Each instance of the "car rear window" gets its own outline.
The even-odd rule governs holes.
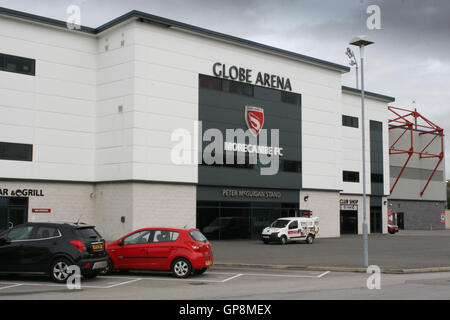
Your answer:
[[[80,236],[85,239],[99,239],[101,238],[100,234],[93,228],[91,227],[89,228],[80,228],[77,230]]]
[[[199,231],[197,230],[193,230],[195,231],[190,231],[189,233],[192,239],[198,242],[206,242],[208,241],[206,237]]]

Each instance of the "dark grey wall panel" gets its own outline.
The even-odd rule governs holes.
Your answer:
[[[370,153],[371,173],[371,177],[376,176],[382,177],[382,181],[375,181],[371,178],[371,196],[384,196],[384,183],[386,183],[384,175],[383,142],[383,131],[382,122],[370,120]]]
[[[397,213],[404,213],[404,218],[405,230],[440,230],[445,229],[445,225],[440,223],[440,214],[445,211],[446,202],[438,201],[419,201],[397,200],[389,200],[389,207],[393,209]]]
[[[211,80],[212,88],[206,88],[204,84],[199,86],[199,119],[202,123],[203,132],[211,128],[219,129],[226,139],[226,129],[241,129],[247,132],[248,128],[245,119],[245,106],[256,106],[264,109],[264,122],[263,129],[268,129],[268,146],[272,145],[270,134],[270,129],[279,129],[280,136],[279,147],[283,148],[284,156],[279,159],[283,161],[294,161],[301,164],[301,95],[250,85],[245,85],[245,91],[247,95],[230,92],[229,88],[240,84],[231,81],[200,75],[201,82]],[[218,186],[225,186],[292,189],[299,190],[301,186],[301,169],[296,172],[286,171],[282,165],[278,174],[271,176],[262,176],[260,170],[260,164],[249,168],[233,168],[221,166],[214,166],[200,165],[198,172],[199,185]],[[211,143],[203,142],[203,149]]]
[[[433,170],[424,169],[412,168],[407,167],[404,171],[402,175],[402,179],[423,180],[424,184],[426,183],[433,172]],[[402,169],[402,167],[394,166],[390,166],[390,176],[393,178],[397,178],[400,173]],[[444,179],[444,172],[442,171],[436,171],[432,179],[432,181],[443,181]]]
[[[248,201],[264,203],[294,203],[298,205],[299,199],[299,191],[295,190],[291,190],[283,189],[275,190],[279,193],[280,197],[278,198],[263,197],[259,198],[239,197],[227,197],[223,195],[223,190],[231,190],[262,191],[260,192],[268,191],[272,193],[273,189],[254,188],[237,188],[217,187],[197,186],[197,200],[202,201],[210,201],[231,202]]]

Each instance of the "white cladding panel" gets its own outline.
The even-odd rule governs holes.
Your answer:
[[[342,114],[359,118],[358,119],[359,128],[354,128],[341,126],[342,156],[342,171],[356,171],[360,173],[360,183],[343,182],[343,192],[349,194],[362,194],[362,141],[361,118],[361,96],[343,92],[342,97]],[[384,195],[388,195],[390,190],[389,183],[389,161],[388,112],[386,103],[378,100],[372,99],[366,96],[365,103],[365,114],[366,170],[366,190],[369,195],[371,191],[370,144],[370,120],[378,121],[383,123],[383,149],[384,191]]]
[[[96,39],[87,36],[34,24],[3,18],[0,21],[0,41],[2,45],[2,53],[36,59],[36,76],[30,76],[7,72],[0,72],[0,131],[1,141],[33,144],[33,162],[26,162],[0,160],[0,177],[9,178],[68,180],[83,181],[94,181],[94,150],[93,135],[95,131],[96,67]]]
[[[2,52],[36,59],[36,77],[0,72],[1,115],[0,132],[5,141],[34,144],[34,157],[31,163],[0,161],[0,176],[13,178],[48,179],[86,181],[140,180],[197,183],[197,163],[176,166],[171,160],[172,149],[178,143],[170,138],[175,129],[185,129],[191,136],[192,161],[195,153],[195,123],[198,119],[198,74],[212,75],[212,67],[215,62],[252,69],[255,77],[257,72],[276,74],[290,79],[293,91],[302,94],[302,145],[303,189],[343,190],[348,193],[361,193],[361,184],[342,183],[342,170],[361,171],[360,132],[342,126],[342,113],[360,117],[360,97],[343,93],[341,89],[341,73],[288,58],[171,28],[164,28],[150,24],[132,21],[106,31],[97,37],[1,18],[0,23],[0,39],[6,45]],[[383,122],[385,133],[385,176],[389,177],[387,153],[387,113],[384,103],[367,98],[367,118]],[[389,190],[386,182],[385,193]]]

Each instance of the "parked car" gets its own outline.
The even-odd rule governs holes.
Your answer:
[[[81,270],[82,275],[87,278],[95,278],[107,265],[108,257],[105,247],[105,242],[93,226],[80,223],[28,223],[16,226],[0,233],[0,272],[9,274],[16,273],[44,273],[49,275],[53,281],[63,284],[72,273],[68,273],[68,266],[77,265]]]
[[[206,237],[197,229],[193,229],[149,228],[135,231],[111,243],[106,244],[110,259],[108,270],[144,270],[171,271],[175,277],[182,278],[186,278],[194,274],[203,274],[207,269],[213,265],[213,257],[210,244]]]
[[[388,224],[388,230],[389,234],[394,234],[399,232],[399,227],[396,225],[394,225]]]
[[[397,213],[392,209],[389,209],[388,212],[388,231],[390,234],[394,234],[398,232],[399,232],[398,219]]]
[[[289,242],[300,241],[304,241],[308,244],[312,244],[319,231],[319,218],[291,217],[293,218],[281,218],[272,223],[271,225],[263,230],[261,236],[262,241],[266,244],[270,242],[278,242],[282,244],[285,244]]]

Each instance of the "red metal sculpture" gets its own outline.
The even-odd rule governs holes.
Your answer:
[[[398,138],[389,148],[389,155],[400,154],[409,154],[396,180],[391,189],[391,195],[398,182],[405,170],[409,162],[413,155],[419,155],[420,159],[434,158],[439,159],[432,173],[420,194],[422,197],[442,161],[444,157],[444,134],[443,129],[438,126],[434,123],[418,113],[416,109],[410,110],[388,106],[388,110],[390,111],[395,115],[394,119],[389,120],[389,130],[400,129],[404,129],[403,133]],[[430,140],[423,149],[419,151],[415,149],[414,142],[414,131],[420,131],[419,136],[430,135]],[[408,150],[395,147],[400,140],[407,132],[410,134],[410,147]],[[440,153],[431,153],[426,150],[437,138],[440,138]]]

